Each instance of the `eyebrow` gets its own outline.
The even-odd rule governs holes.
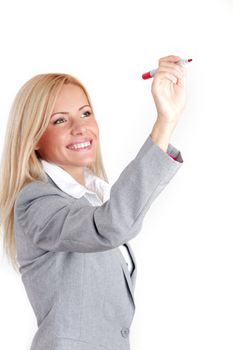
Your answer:
[[[56,114],[68,114],[68,112],[56,112],[52,114],[51,117],[55,115]],[[90,107],[90,105],[85,105],[83,106],[78,109],[79,111],[83,109],[83,108],[87,106],[88,107]]]

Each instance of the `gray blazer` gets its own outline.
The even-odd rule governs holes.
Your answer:
[[[34,336],[30,350],[130,350],[129,333],[135,310],[134,292],[136,275],[136,261],[129,243],[141,230],[144,216],[155,199],[177,172],[183,162],[180,152],[169,143],[168,152],[177,156],[177,160],[173,159],[148,137],[134,159],[127,165],[111,188],[110,199],[100,206],[93,206],[83,197],[77,199],[60,190],[48,175],[48,182],[36,181],[26,185],[18,192],[14,209],[14,228],[19,269],[24,286],[37,320],[38,330]],[[131,276],[119,246],[123,244],[127,247],[134,264]]]

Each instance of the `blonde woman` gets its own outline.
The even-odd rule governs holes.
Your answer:
[[[32,341],[31,350],[130,350],[129,333],[135,310],[134,292],[136,276],[136,260],[129,242],[140,232],[144,217],[152,203],[173,177],[182,165],[183,161],[181,154],[169,141],[183,111],[185,100],[185,68],[176,64],[180,57],[172,55],[159,59],[159,68],[152,82],[151,90],[156,106],[158,115],[150,133],[136,155],[121,173],[116,182],[110,186],[105,172],[101,154],[98,125],[88,91],[79,80],[69,74],[41,74],[33,77],[22,86],[16,96],[11,109],[7,127],[1,165],[0,214],[2,230],[4,235],[4,248],[15,269],[20,272],[27,294],[37,320],[38,329]]]

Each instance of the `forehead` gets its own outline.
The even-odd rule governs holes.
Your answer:
[[[76,85],[70,84],[66,84],[68,85],[63,85],[63,86],[58,96],[55,104],[55,108],[63,107],[70,107],[75,105],[79,107],[84,104],[89,104],[86,96],[83,90],[83,89]]]

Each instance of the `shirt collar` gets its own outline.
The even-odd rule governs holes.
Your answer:
[[[42,166],[44,170],[52,179],[61,190],[74,197],[79,198],[86,195],[91,195],[98,196],[103,203],[108,200],[110,196],[110,188],[111,188],[110,184],[105,181],[93,173],[88,167],[84,167],[84,171],[85,187],[78,182],[66,171],[62,168],[55,164],[42,159],[40,159]]]

